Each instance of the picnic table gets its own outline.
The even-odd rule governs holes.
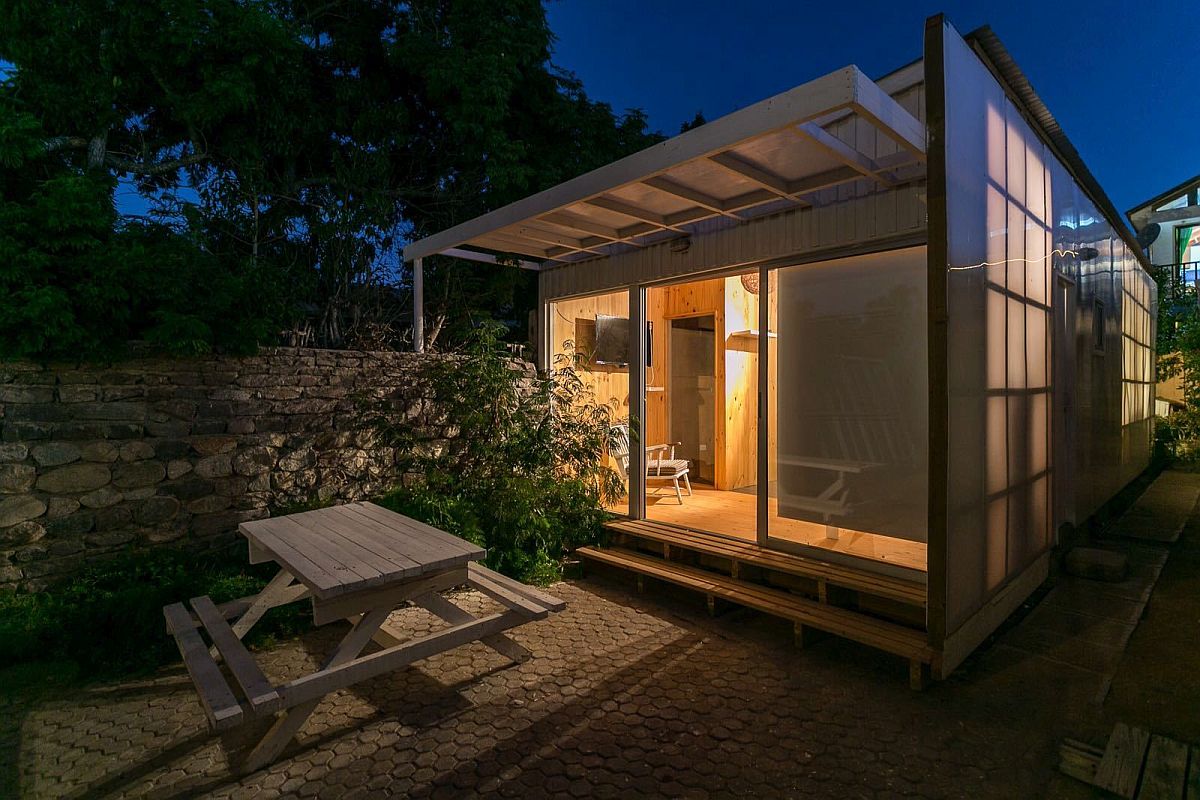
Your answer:
[[[530,657],[529,651],[504,634],[506,630],[565,608],[563,601],[501,575],[479,564],[486,551],[470,542],[371,503],[356,503],[240,524],[239,531],[248,540],[250,563],[276,562],[281,569],[259,594],[217,606],[206,596],[190,599],[191,611],[181,602],[164,607],[167,631],[174,636],[211,728],[219,732],[262,717],[278,715],[274,724],[248,756],[243,767],[251,771],[273,762],[326,694],[405,667],[416,661],[477,640],[518,663]],[[316,625],[349,619],[352,626],[318,671],[276,686],[268,680],[241,641],[269,609],[310,598]],[[414,640],[387,622],[390,612],[408,601],[447,622],[447,627]],[[504,610],[477,618],[440,594],[465,584],[497,601]],[[384,649],[361,655],[374,638]],[[233,680],[228,682],[219,662],[223,662]]]

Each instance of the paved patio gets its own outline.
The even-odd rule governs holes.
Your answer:
[[[1019,625],[974,656],[948,681],[919,694],[908,689],[904,662],[833,637],[800,652],[792,646],[790,626],[745,610],[709,619],[698,597],[657,587],[640,597],[629,585],[601,578],[559,583],[552,591],[570,603],[564,613],[517,629],[512,636],[535,653],[535,659],[515,667],[478,643],[327,698],[280,760],[264,772],[233,776],[227,756],[252,742],[261,728],[218,739],[210,735],[186,674],[175,666],[146,681],[88,686],[42,700],[0,700],[0,795],[14,788],[24,797],[247,797],[308,796],[342,798],[379,796],[622,797],[654,795],[689,797],[1038,797],[1054,782],[1057,744],[1101,711],[1095,703],[1106,675],[1036,651]],[[343,632],[336,624],[272,648],[260,657],[269,676],[288,679],[310,669]],[[418,630],[435,624],[423,610],[405,610],[397,615]],[[481,611],[492,601],[470,594],[465,605]]]

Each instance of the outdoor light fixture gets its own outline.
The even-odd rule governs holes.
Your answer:
[[[1077,257],[1080,262],[1085,262],[1095,260],[1099,255],[1099,251],[1093,247],[1082,247],[1077,250]]]
[[[686,253],[690,250],[691,244],[691,238],[687,235],[671,240],[670,248],[672,253],[681,254]]]

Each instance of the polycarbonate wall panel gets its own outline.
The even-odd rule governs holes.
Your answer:
[[[1142,282],[1136,258],[1024,119],[974,51],[948,26],[945,41],[946,104],[948,427],[946,578],[946,630],[951,633],[990,597],[1052,545],[1055,525],[1052,490],[1057,463],[1073,472],[1081,520],[1143,466],[1148,452],[1122,446],[1124,315],[1127,303],[1123,285]],[[1054,303],[1059,302],[1060,280],[1074,296],[1075,318],[1066,324],[1074,341],[1053,342]],[[1056,419],[1075,425],[1075,453],[1051,453]],[[1075,375],[1060,374],[1054,346],[1075,348]],[[1148,342],[1131,340],[1130,364],[1141,378]],[[1056,382],[1074,382],[1071,407],[1056,409]],[[1149,292],[1138,288],[1134,295],[1144,302]]]
[[[1138,267],[1136,260],[1126,255],[1122,277],[1122,420],[1121,484],[1132,480],[1150,459],[1153,441],[1154,407],[1154,342],[1156,298],[1156,286],[1153,280]]]

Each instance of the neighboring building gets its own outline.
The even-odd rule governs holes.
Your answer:
[[[617,451],[629,483],[612,546],[582,550],[587,559],[636,571],[792,619],[800,636],[813,627],[907,657],[913,678],[946,676],[1045,580],[1062,527],[1082,523],[1148,466],[1153,434],[1153,356],[1157,289],[1133,234],[995,35],[985,28],[964,38],[939,16],[926,21],[923,58],[873,81],[851,65],[530,197],[408,245],[403,256],[413,264],[417,348],[421,349],[421,259],[441,256],[514,264],[538,272],[541,304],[538,344],[542,367],[569,353],[583,378],[646,446]],[[691,494],[661,489],[683,469],[690,471]]]
[[[1200,174],[1128,211],[1127,215],[1137,232],[1139,241],[1144,244],[1152,266],[1157,270],[1164,290],[1163,303],[1195,302],[1195,290],[1200,277]],[[1156,413],[1165,417],[1172,408],[1178,408],[1184,404],[1182,381],[1178,376],[1159,383],[1156,388]]]
[[[1200,174],[1128,211],[1127,216],[1137,231],[1140,240],[1148,245],[1147,250],[1151,264],[1156,267],[1172,268],[1172,273],[1190,287],[1200,276]]]

